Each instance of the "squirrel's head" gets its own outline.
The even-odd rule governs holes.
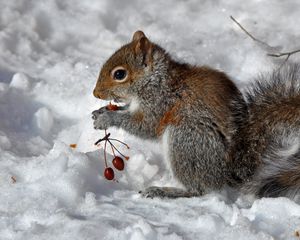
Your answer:
[[[159,47],[148,40],[148,39],[142,31],[136,31],[134,34],[131,42],[125,45],[118,50],[106,61],[101,70],[93,93],[95,97],[105,100],[128,101],[133,97],[130,88],[138,81],[146,76],[153,67],[153,51]]]

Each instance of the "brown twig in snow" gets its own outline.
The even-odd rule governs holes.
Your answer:
[[[233,16],[230,16],[230,17],[243,31],[253,40],[269,47],[270,46],[266,43],[258,39],[248,32]]]
[[[16,183],[17,181],[15,176],[11,176],[12,183]]]
[[[285,61],[287,61],[291,55],[296,53],[300,52],[300,49],[293,51],[284,53],[280,53],[274,54],[269,53],[266,55],[273,57],[278,57],[287,56]]]
[[[273,57],[277,57],[277,58],[281,57],[286,56],[286,58],[283,64],[288,60],[290,56],[296,53],[300,52],[300,49],[292,51],[281,53],[267,53],[267,56]],[[270,47],[268,44],[258,39],[248,32],[233,16],[230,16],[231,19],[246,33],[251,39],[264,45]]]

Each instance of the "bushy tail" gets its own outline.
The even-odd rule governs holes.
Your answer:
[[[246,192],[253,193],[260,197],[271,197],[286,196],[292,198],[300,194],[300,132],[286,131],[277,136],[267,148],[262,157],[262,162],[260,166],[256,171],[251,181],[245,184],[243,188]]]
[[[252,138],[263,146],[261,151],[257,160],[259,163],[253,175],[248,182],[242,188],[247,192],[253,193],[260,197],[268,197],[287,196],[293,198],[300,193],[300,65],[294,64],[290,64],[273,73],[268,77],[260,78],[250,90],[247,95],[247,99],[249,108],[249,126],[254,125],[259,125],[261,132],[256,129],[258,135],[249,137],[248,141],[252,142]],[[253,148],[253,152],[257,151]],[[264,116],[263,118],[258,116]]]
[[[300,64],[291,63],[283,66],[267,75],[261,75],[248,90],[246,93],[246,100],[250,109],[265,104],[272,105],[295,97],[298,98],[300,97]]]

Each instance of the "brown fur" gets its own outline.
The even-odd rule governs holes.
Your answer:
[[[173,106],[167,111],[161,119],[157,129],[157,134],[161,135],[164,129],[169,125],[174,125],[179,124],[183,117],[179,114],[183,104],[187,106],[193,106],[197,99],[201,99],[213,114],[216,120],[218,129],[225,137],[232,133],[227,131],[231,128],[231,114],[230,103],[232,100],[232,96],[236,95],[238,91],[236,87],[228,78],[224,73],[205,67],[188,67],[185,65],[173,65],[172,68],[174,77],[170,87],[177,90],[180,96]],[[193,110],[191,108],[191,115]]]
[[[278,181],[282,186],[287,187],[300,187],[300,167],[299,165],[298,169],[291,171],[281,173],[278,178]]]
[[[132,118],[134,122],[138,123],[142,122],[144,118],[144,114],[142,112],[138,111],[139,112],[135,112]]]
[[[109,99],[117,97],[125,98],[128,96],[119,96],[114,93],[114,89],[120,86],[123,87],[129,86],[132,82],[137,80],[143,73],[143,71],[135,66],[135,64],[126,61],[124,58],[129,52],[131,54],[137,51],[141,48],[139,41],[133,41],[124,47],[123,47],[113,55],[111,57],[112,61],[107,61],[103,66],[98,78],[96,85],[93,92],[94,96],[101,99]],[[118,66],[124,67],[128,72],[128,76],[125,82],[118,82],[114,80],[111,74],[111,71]],[[144,49],[139,51],[148,51],[145,47]]]
[[[187,106],[193,106],[197,100],[197,99],[201,99],[205,105],[213,115],[217,124],[218,129],[224,136],[228,136],[233,133],[228,131],[230,131],[232,122],[231,112],[232,110],[230,104],[233,97],[239,94],[239,92],[235,85],[229,79],[224,73],[211,69],[207,67],[190,67],[190,68],[179,66],[172,66],[175,72],[174,76],[178,76],[183,79],[179,81],[173,81],[171,87],[175,89],[181,89],[185,86],[183,91],[181,93],[181,97],[180,101]],[[191,108],[191,115],[193,110]]]
[[[182,102],[180,99],[179,101],[177,101],[171,109],[164,114],[159,123],[156,130],[158,136],[162,135],[162,134],[166,128],[167,127],[172,125],[175,126],[179,124],[182,119],[179,115],[178,112],[180,110]]]

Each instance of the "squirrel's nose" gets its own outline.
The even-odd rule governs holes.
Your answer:
[[[93,94],[96,98],[100,98],[100,97],[97,91],[96,90],[96,89],[93,90]]]
[[[93,95],[97,98],[104,100],[107,98],[107,92],[102,90],[99,90],[99,88],[95,88],[93,92]]]

